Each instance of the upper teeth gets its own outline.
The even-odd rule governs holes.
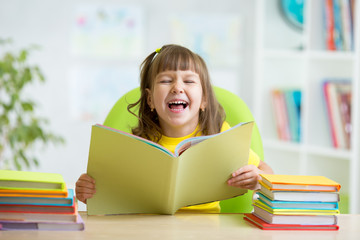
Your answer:
[[[173,102],[169,102],[169,104],[186,104],[186,102],[184,101],[171,101]]]

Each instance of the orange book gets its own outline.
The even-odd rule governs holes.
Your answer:
[[[0,196],[5,197],[52,197],[56,198],[61,197],[67,197],[68,193],[66,189],[58,191],[52,190],[33,190],[15,189],[0,189]]]
[[[334,192],[338,192],[341,188],[340,184],[326,177],[322,176],[315,176],[293,175],[287,175],[265,174],[261,174],[262,179],[259,183],[269,190],[280,191],[315,191]]]

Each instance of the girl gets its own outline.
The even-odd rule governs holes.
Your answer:
[[[137,102],[128,106],[129,111],[139,105],[138,126],[132,130],[133,134],[158,143],[173,152],[177,144],[183,140],[194,136],[215,134],[231,128],[225,120],[225,114],[223,109],[216,99],[211,84],[210,79],[206,65],[202,58],[188,49],[177,45],[165,45],[148,56],[141,65],[140,82],[141,97]],[[249,165],[243,167],[234,172],[227,183],[231,186],[253,190],[259,188],[260,173],[273,173],[271,168],[257,156],[251,149],[249,155]],[[86,203],[86,199],[91,198],[95,192],[95,180],[86,174],[82,174],[76,184],[76,195],[79,200]],[[206,212],[220,212],[219,201],[182,208],[181,210],[192,210]]]

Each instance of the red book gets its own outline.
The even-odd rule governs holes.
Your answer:
[[[334,17],[333,0],[325,0],[325,11],[326,35],[326,41],[327,49],[330,50],[336,50],[334,36]]]
[[[76,213],[76,204],[74,200],[72,206],[61,206],[41,205],[29,205],[23,204],[25,205],[15,204],[0,204],[0,212],[7,212],[28,213],[39,213],[60,214],[72,214]]]
[[[330,231],[335,231],[339,230],[339,226],[337,225],[310,225],[290,224],[270,224],[266,222],[252,214],[248,213],[246,213],[243,219],[255,226],[263,230],[309,230]]]
[[[278,89],[275,89],[271,91],[273,107],[274,107],[274,113],[277,129],[278,135],[281,140],[290,141],[291,139],[290,131],[289,126],[289,121],[287,116],[286,101],[284,95],[282,91]]]
[[[329,123],[331,135],[332,142],[334,147],[337,148],[339,147],[339,138],[336,133],[335,126],[336,128],[335,120],[334,116],[335,116],[334,102],[332,101],[335,101],[335,96],[332,96],[330,88],[331,88],[335,87],[333,85],[334,83],[327,81],[326,80],[323,84],[323,89],[325,100],[325,102],[328,114]]]

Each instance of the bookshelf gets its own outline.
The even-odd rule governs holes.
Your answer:
[[[278,0],[256,0],[256,27],[255,60],[254,107],[253,111],[263,138],[265,159],[273,168],[276,174],[324,175],[342,184],[340,208],[343,213],[360,213],[360,165],[359,161],[360,157],[360,108],[359,104],[360,78],[359,65],[360,67],[359,34],[360,16],[355,14],[354,21],[354,49],[346,51],[332,51],[326,50],[323,26],[324,17],[322,11],[324,1],[306,1],[304,8],[304,22],[302,32],[290,27],[281,15]],[[325,78],[344,78],[351,79],[352,85],[352,108],[351,118],[352,124],[351,149],[336,149],[332,145],[325,103],[321,88],[322,83]],[[279,140],[277,132],[270,92],[275,88],[297,88],[302,90],[301,117],[301,139],[299,143]],[[359,12],[360,4],[355,4],[354,11]]]

